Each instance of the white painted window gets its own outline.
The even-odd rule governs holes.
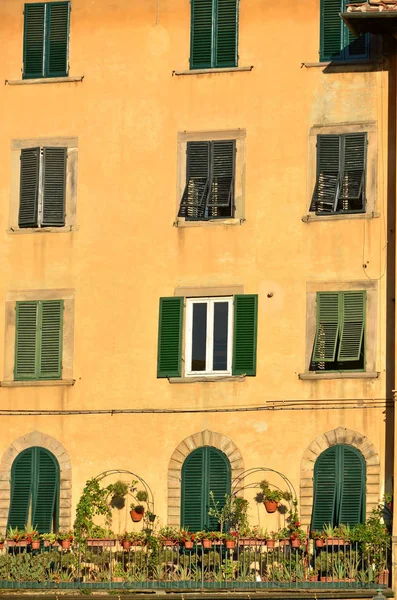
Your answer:
[[[216,297],[214,298],[195,298],[186,300],[186,323],[185,376],[206,375],[231,375],[232,363],[232,335],[233,313],[233,297]]]

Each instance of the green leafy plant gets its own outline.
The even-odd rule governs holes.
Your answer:
[[[107,500],[109,493],[109,488],[102,489],[97,479],[94,478],[87,481],[76,508],[76,519],[74,525],[76,539],[80,541],[92,534],[92,531],[95,526],[94,519],[95,515],[104,517],[106,527],[110,527],[111,522],[112,512]]]
[[[325,538],[336,538],[338,535],[338,529],[335,527],[330,523],[329,523],[325,525],[324,524],[323,531]]]
[[[261,491],[256,494],[255,499],[256,503],[261,503],[269,501],[270,502],[280,502],[282,499],[289,500],[291,496],[290,492],[277,489],[271,489],[268,480],[262,480],[259,485]]]
[[[68,540],[71,542],[72,542],[74,538],[74,534],[73,531],[62,531],[60,530],[57,534],[57,540],[60,542],[67,540]]]

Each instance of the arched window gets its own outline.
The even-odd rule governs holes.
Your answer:
[[[32,447],[21,452],[14,460],[11,471],[11,494],[10,507],[7,527],[14,527],[23,528],[28,524],[36,527],[40,533],[56,531],[58,527],[59,511],[59,493],[60,481],[58,461],[52,453],[41,447]]]
[[[365,521],[365,499],[366,477],[366,466],[363,456],[358,450],[351,446],[341,444],[330,447],[317,458],[314,469],[314,501],[312,517],[312,530],[321,530],[324,525],[330,524],[334,526],[345,524],[352,526]]]
[[[210,499],[210,491],[213,492],[215,502],[219,502],[219,508],[223,508],[225,501],[225,494],[230,494],[231,488],[231,474],[229,461],[224,453],[210,446],[198,448],[185,459],[182,469],[182,492],[181,515],[181,525],[192,531],[209,530],[217,531],[220,527],[215,519],[209,517],[208,512],[211,506]]]

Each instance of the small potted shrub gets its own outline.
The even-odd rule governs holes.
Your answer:
[[[117,561],[114,566],[112,572],[112,581],[116,583],[121,583],[124,581],[125,573],[122,563],[119,561]]]
[[[270,490],[270,485],[268,481],[264,480],[259,484],[261,491],[256,494],[255,499],[256,503],[263,503],[267,512],[272,513],[276,512],[277,509],[281,500],[290,498],[290,493],[286,491],[284,492],[278,489]]]
[[[300,528],[300,522],[296,520],[290,524],[290,534],[291,546],[294,548],[299,548],[302,544],[306,542],[307,536],[306,532]]]
[[[34,550],[39,550],[40,548],[41,541],[41,537],[39,533],[36,528],[28,526],[25,528],[25,532],[27,537],[28,544],[30,544],[33,551]]]
[[[238,540],[238,536],[237,532],[232,532],[224,534],[225,545],[227,549],[233,549],[235,548],[236,540]]]
[[[108,486],[108,489],[111,495],[110,504],[112,508],[116,508],[120,511],[125,505],[125,496],[127,495],[129,487],[127,483],[119,480],[114,483]]]
[[[323,532],[313,531],[311,533],[311,537],[314,541],[316,549],[317,548],[323,548],[325,543],[325,538]]]
[[[130,515],[133,522],[137,522],[141,521],[145,512],[145,507],[140,503],[146,502],[148,498],[148,493],[144,490],[139,490],[136,494],[137,503],[132,503],[130,506]]]
[[[185,549],[193,549],[195,538],[196,537],[194,533],[187,531],[189,530],[182,529],[180,533],[180,540],[183,545],[184,545]]]
[[[58,546],[57,535],[56,533],[45,533],[40,535],[41,539],[43,542],[44,547],[57,546]]]
[[[271,549],[275,547],[275,544],[276,542],[279,538],[279,533],[277,532],[271,531],[270,533],[270,537],[266,539],[266,544],[269,549]]]
[[[57,535],[57,539],[60,544],[61,544],[62,549],[70,549],[71,544],[73,540],[73,532],[71,531],[59,531]]]
[[[204,549],[209,549],[212,547],[213,543],[211,539],[209,537],[210,533],[206,531],[201,531],[196,533],[196,542],[201,542],[202,545]]]
[[[180,540],[180,532],[177,528],[171,527],[164,527],[159,530],[158,538],[160,542],[165,546],[173,546],[178,544]]]
[[[333,526],[332,524],[329,524],[324,526],[323,530],[323,534],[327,545],[344,545],[344,540],[342,539],[338,528]]]
[[[19,530],[18,527],[13,528],[9,527],[7,531],[7,545],[10,547],[24,547],[28,545],[28,542],[26,534],[24,530]]]

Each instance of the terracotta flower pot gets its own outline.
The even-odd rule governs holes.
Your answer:
[[[168,539],[164,540],[163,541],[163,545],[166,546],[170,547],[171,546],[175,546],[176,544],[177,543],[173,540]]]
[[[69,540],[61,540],[61,545],[63,549],[69,549],[71,545],[71,541]]]
[[[389,570],[387,569],[381,571],[378,577],[378,582],[380,585],[384,585],[388,586],[389,584]]]
[[[139,522],[142,520],[143,516],[144,513],[138,513],[133,509],[130,511],[130,515],[133,522]]]
[[[301,544],[301,541],[298,539],[291,539],[291,546],[294,548],[299,548]]]
[[[268,548],[274,548],[275,544],[275,540],[266,540],[266,544]]]
[[[128,550],[130,549],[131,545],[131,541],[129,540],[122,540],[122,545],[123,549]]]
[[[193,549],[193,541],[189,540],[191,541],[185,541],[184,543],[185,549]]]
[[[226,540],[226,548],[229,549],[234,549],[235,545],[235,541],[233,540]]]
[[[320,548],[324,547],[324,540],[320,539],[316,539],[315,542],[315,544],[316,548]]]
[[[317,582],[318,580],[318,574],[314,575],[311,575],[309,579],[312,582]]]
[[[278,502],[274,502],[273,500],[265,500],[263,504],[265,505],[266,511],[266,512],[271,513],[275,513],[277,509],[278,506]]]
[[[40,548],[40,540],[32,540],[31,545],[32,550],[39,550]]]
[[[203,548],[208,549],[210,549],[212,546],[212,541],[209,539],[203,539],[202,542]]]
[[[290,540],[288,539],[281,539],[280,538],[279,543],[281,547],[290,545]]]
[[[4,542],[0,542],[0,549],[1,551],[4,547]]]

